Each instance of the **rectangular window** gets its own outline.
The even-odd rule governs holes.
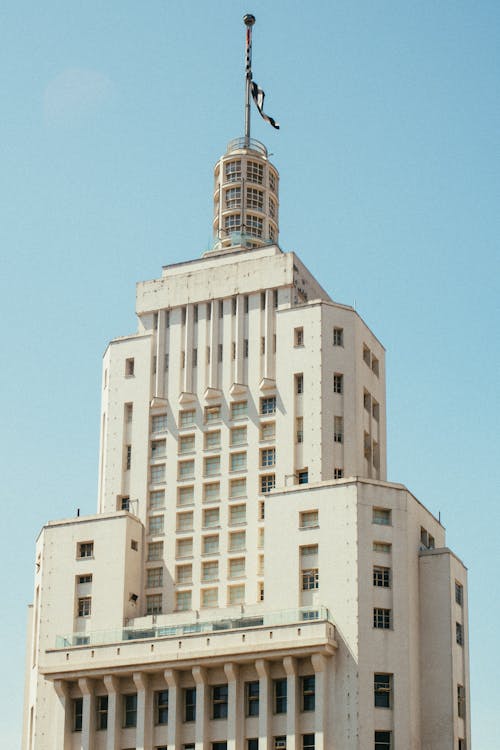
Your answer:
[[[184,689],[184,722],[194,722],[196,719],[196,688],[193,687]]]
[[[81,559],[84,558],[93,558],[94,554],[94,544],[91,540],[87,542],[82,542],[78,543],[77,552],[77,557]]]
[[[195,434],[190,434],[188,435],[182,435],[179,439],[179,453],[188,453],[194,451],[195,447]]]
[[[132,447],[131,445],[126,445],[125,447],[126,451],[125,464],[125,469],[130,471],[131,467]]]
[[[123,695],[123,707],[124,705],[123,718],[124,718],[123,725],[125,728],[136,727],[137,723],[137,695],[135,692],[134,694]]]
[[[315,711],[315,675],[309,675],[301,678],[302,696],[302,711]]]
[[[343,442],[344,422],[342,416],[334,416],[334,442],[341,443]]]
[[[265,441],[273,440],[275,437],[276,426],[274,421],[269,422],[265,422],[261,423],[260,428],[260,440]]]
[[[274,711],[275,714],[282,714],[287,712],[287,682],[286,677],[282,679],[273,680]]]
[[[228,708],[228,687],[226,683],[225,685],[216,685],[212,687],[212,719],[222,719],[227,718]],[[212,744],[218,744],[217,742]]]
[[[275,474],[268,474],[260,476],[260,490],[261,494],[269,493],[275,486]]]
[[[261,398],[260,403],[260,415],[266,415],[275,414],[276,410],[276,396],[266,397]]]
[[[206,589],[202,589],[201,594],[201,606],[206,608],[211,607],[218,607],[218,588],[208,588]]]
[[[248,358],[249,354],[249,342],[248,338],[245,338],[243,342],[243,356],[246,360]]]
[[[304,380],[303,373],[298,373],[294,375],[295,383],[295,393],[298,395],[303,394],[304,390]]]
[[[373,551],[376,552],[380,552],[386,554],[390,554],[392,550],[392,546],[391,543],[373,541]]]
[[[246,523],[246,506],[247,505],[243,504],[236,505],[230,506],[229,511],[229,521],[230,525],[242,524]]]
[[[159,567],[154,568],[150,568],[146,570],[147,575],[146,586],[148,588],[155,588],[163,586],[163,568]]]
[[[79,597],[78,600],[78,617],[89,617],[91,614],[91,597]]]
[[[202,563],[202,580],[205,582],[214,581],[218,579],[219,575],[219,565],[218,561],[211,561]]]
[[[302,750],[315,750],[315,735],[313,734],[304,734],[306,735],[302,735]]]
[[[232,428],[230,434],[230,438],[231,446],[246,444],[247,440],[247,426],[239,427]]]
[[[194,460],[189,460],[183,461],[178,462],[178,476],[179,480],[190,478],[194,478],[194,468],[195,464]]]
[[[247,164],[247,178],[248,182],[251,182],[261,184],[263,183],[263,164],[256,162],[249,161]]]
[[[245,587],[243,584],[228,587],[228,604],[231,605],[239,604],[243,604],[245,599]]]
[[[363,359],[365,363],[369,366],[371,365],[371,353],[369,348],[364,344],[363,347]]]
[[[179,558],[191,557],[193,553],[193,542],[192,538],[188,538],[184,539],[177,539],[177,552],[176,556]]]
[[[208,423],[220,420],[221,416],[221,405],[215,405],[213,406],[205,407],[205,422]]]
[[[163,557],[163,542],[152,542],[148,544],[148,561],[161,560]]]
[[[333,345],[336,346],[343,346],[343,328],[335,327],[333,330]]]
[[[164,533],[164,515],[158,515],[156,516],[151,516],[149,519],[149,534],[153,536],[156,535],[160,535]]]
[[[310,511],[305,511],[300,513],[300,528],[313,528],[318,527],[319,521],[318,510],[314,510]]]
[[[231,403],[231,419],[236,419],[246,417],[248,412],[248,405],[247,401],[239,401]]]
[[[204,476],[212,476],[220,474],[220,456],[211,456],[213,457],[208,457],[204,459]]]
[[[385,525],[391,525],[391,510],[383,508],[373,508],[372,521],[374,524]]]
[[[228,577],[232,579],[237,578],[242,578],[245,574],[245,558],[234,558],[229,560],[229,575]]]
[[[392,732],[390,731],[375,731],[374,736],[374,750],[392,750],[392,740],[391,742]]]
[[[302,570],[302,590],[305,591],[310,590],[314,590],[319,588],[319,572],[318,568],[311,568]]]
[[[300,470],[297,473],[297,478],[298,484],[307,484],[308,482],[308,468]]]
[[[219,508],[212,508],[203,510],[203,528],[217,527],[220,523],[219,514]]]
[[[376,673],[374,675],[374,706],[382,708],[392,708],[392,674]]]
[[[463,646],[463,627],[461,623],[457,622],[456,623],[456,641],[458,645]]]
[[[263,211],[263,201],[264,195],[263,191],[253,188],[247,188],[247,199],[246,204],[248,208],[252,208],[257,209]]]
[[[236,531],[234,532],[230,532],[229,537],[229,551],[237,551],[245,549],[246,541],[246,531]]]
[[[390,568],[378,566],[373,566],[373,586],[378,587],[390,588]]]
[[[219,344],[218,347],[218,362],[221,363],[223,362],[223,344]]]
[[[122,496],[117,499],[119,500],[118,501],[117,506],[119,510],[129,511],[130,509],[130,497],[128,496]]]
[[[296,426],[296,443],[299,443],[297,444],[303,443],[303,417],[297,417],[295,422]]]
[[[83,698],[77,698],[73,700],[73,732],[82,732],[83,714]]]
[[[216,741],[211,743],[211,746],[212,750],[227,750],[227,742],[225,741]]]
[[[337,394],[342,394],[343,392],[343,374],[339,373],[334,373],[333,380],[333,392]]]
[[[167,427],[167,414],[160,414],[152,416],[151,423],[151,429],[152,433],[158,433],[166,431]]]
[[[465,695],[465,687],[461,685],[457,685],[457,711],[458,717],[464,719],[466,714]]]
[[[192,564],[186,564],[184,565],[180,565],[176,566],[176,582],[180,584],[192,583]]]
[[[458,605],[462,607],[463,605],[463,587],[459,582],[455,582],[455,601]]]
[[[304,331],[303,327],[298,327],[294,328],[294,346],[296,347],[300,347],[304,346]]]
[[[240,479],[235,479],[231,480],[229,486],[229,490],[230,498],[232,499],[240,497],[245,497],[247,493],[246,478],[242,478]]]
[[[277,736],[273,738],[273,750],[286,750],[287,745],[286,744],[286,736]]]
[[[159,464],[151,466],[150,473],[151,484],[157,484],[165,482],[165,464]]]
[[[344,474],[344,472],[343,468],[339,467],[335,467],[334,470],[334,479],[339,479],[343,478]]]
[[[205,433],[204,440],[204,444],[205,450],[212,450],[220,448],[221,440],[221,434],[220,430],[216,430]]]
[[[133,420],[133,403],[127,403],[123,406],[125,406],[125,422],[130,424]]]
[[[96,726],[98,730],[106,730],[108,722],[108,695],[96,696]]]
[[[189,589],[188,591],[180,591],[176,592],[176,611],[187,611],[191,609],[192,593]]]
[[[247,682],[245,684],[245,694],[246,716],[259,716],[259,680]]]
[[[391,623],[391,609],[379,608],[373,608],[373,627],[380,629],[390,629],[392,624]]]
[[[203,498],[204,502],[209,503],[214,502],[218,502],[220,498],[220,482],[211,482],[203,484]]]
[[[261,468],[265,468],[274,466],[276,461],[275,462],[276,456],[276,448],[266,448],[261,450],[260,455],[261,460],[260,463]]]
[[[230,454],[230,471],[245,471],[247,467],[247,456],[246,452],[242,452],[238,453],[234,453]]]
[[[192,510],[187,512],[177,513],[176,520],[176,529],[178,532],[189,531],[193,530],[193,520],[194,516]]]
[[[374,373],[378,378],[379,375],[379,362],[377,358],[376,357],[372,355],[372,359],[371,368]]]
[[[155,704],[156,724],[163,725],[168,724],[168,701],[169,695],[168,690],[155,691]]]
[[[88,574],[84,575],[78,576],[78,583],[81,584],[91,583],[92,581],[92,574]]]
[[[152,594],[150,595],[146,595],[146,614],[162,614],[162,594]]]
[[[241,188],[239,187],[228,188],[225,192],[226,206],[227,209],[241,208]]]
[[[260,352],[261,350],[261,355],[264,355],[265,353],[265,341],[266,343],[265,337],[261,337],[261,347]]]
[[[380,417],[380,406],[378,402],[374,399],[372,399],[372,415],[374,419],[374,420],[378,422]]]
[[[195,421],[195,410],[193,409],[191,410],[186,410],[179,412],[179,427],[182,428],[188,427],[194,425]]]
[[[190,485],[186,486],[180,487],[178,489],[177,506],[183,506],[190,505],[194,503],[194,486]]]
[[[218,554],[219,550],[219,535],[212,535],[203,537],[203,554]]]
[[[134,377],[135,372],[135,363],[134,358],[127,358],[125,361],[125,377]]]

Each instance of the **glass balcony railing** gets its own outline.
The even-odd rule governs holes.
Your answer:
[[[154,638],[177,637],[194,634],[200,634],[264,627],[276,627],[298,623],[321,621],[331,621],[330,611],[325,606],[319,606],[259,613],[249,613],[240,616],[178,624],[159,624],[145,625],[141,627],[127,627],[83,633],[75,633],[56,636],[56,649],[62,649],[83,646],[92,646]]]

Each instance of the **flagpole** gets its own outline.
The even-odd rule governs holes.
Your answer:
[[[250,130],[251,108],[251,94],[252,72],[251,68],[252,60],[252,28],[255,23],[255,17],[251,14],[245,14],[243,19],[246,27],[246,75],[245,98],[245,146],[249,148],[250,142]]]

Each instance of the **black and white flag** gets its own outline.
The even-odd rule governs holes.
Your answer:
[[[252,80],[251,87],[251,93],[257,108],[259,112],[263,119],[270,123],[273,128],[279,129],[279,124],[271,117],[264,113],[263,108],[264,104],[265,94],[263,90],[259,88],[258,84]]]

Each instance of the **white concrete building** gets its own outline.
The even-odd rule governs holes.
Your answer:
[[[214,248],[199,259],[165,267],[160,278],[137,285],[138,333],[112,341],[104,355],[98,514],[48,523],[37,541],[35,590],[28,637],[23,750],[466,750],[470,743],[466,569],[445,544],[445,531],[436,518],[403,486],[386,481],[385,349],[353,308],[333,301],[294,253],[283,253],[278,244],[278,174],[260,142],[233,141],[215,169]]]

